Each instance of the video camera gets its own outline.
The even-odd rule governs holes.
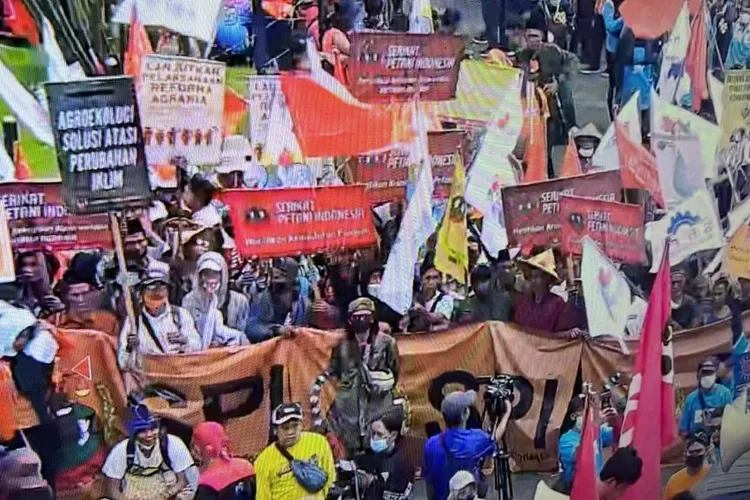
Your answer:
[[[498,374],[489,380],[484,397],[485,408],[488,414],[493,421],[504,415],[505,411],[505,401],[513,402],[514,397],[515,381],[513,376],[502,374]]]

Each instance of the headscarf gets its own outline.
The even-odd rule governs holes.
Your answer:
[[[230,462],[231,458],[228,451],[230,440],[224,428],[221,424],[214,422],[203,422],[194,428],[192,442],[194,446],[198,447],[201,453],[202,457],[210,459],[219,459],[225,462]]]

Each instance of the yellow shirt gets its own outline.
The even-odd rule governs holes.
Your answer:
[[[260,453],[254,464],[256,475],[257,487],[256,500],[324,500],[335,478],[335,472],[333,455],[329,444],[325,437],[317,433],[302,432],[299,442],[287,450],[295,459],[303,461],[311,461],[323,469],[328,475],[328,482],[321,492],[314,494],[308,492],[298,484],[291,471],[290,463],[276,448],[274,443]]]
[[[664,495],[664,500],[671,500],[680,493],[687,491],[691,491],[697,484],[701,482],[710,469],[709,465],[704,464],[702,468],[697,474],[692,476],[687,473],[687,468],[684,468],[672,475],[667,484]]]

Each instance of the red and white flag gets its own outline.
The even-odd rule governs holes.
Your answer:
[[[593,414],[594,407],[589,401],[586,406],[581,441],[576,453],[576,463],[570,499],[573,500],[598,500],[597,485],[597,455],[599,451],[597,439],[597,432]]]
[[[676,437],[675,418],[673,353],[671,338],[664,342],[665,333],[671,313],[671,288],[669,252],[664,251],[646,313],[639,347],[634,366],[634,375],[630,386],[619,447],[632,446],[643,461],[641,479],[625,493],[624,500],[638,500],[661,498],[660,466],[662,451],[674,442]]]

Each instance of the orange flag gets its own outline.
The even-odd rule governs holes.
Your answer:
[[[40,36],[39,31],[33,17],[29,13],[22,0],[3,0],[3,19],[5,23],[14,35],[25,38],[30,42],[36,45],[40,44]]]
[[[340,83],[344,85],[348,85],[348,81],[345,68],[341,60],[339,52],[334,52],[333,56],[334,58],[334,76]]]
[[[15,171],[14,176],[17,181],[23,181],[28,180],[32,178],[32,172],[24,156],[19,142],[15,142],[14,147],[14,157]]]
[[[523,105],[525,122],[523,128],[522,135],[525,139],[524,161],[526,165],[526,172],[524,178],[525,183],[548,180],[547,169],[548,160],[547,155],[547,140],[546,121],[549,116],[546,98],[541,91],[537,91],[535,86],[530,83],[527,88],[529,92],[538,93],[541,103],[534,97],[522,99]]]
[[[248,105],[244,98],[231,88],[227,86],[225,89],[225,100],[223,118],[223,128],[224,136],[232,135],[238,133],[238,129],[244,117],[248,112]]]
[[[692,107],[695,112],[699,112],[702,101],[709,98],[707,75],[707,55],[708,39],[706,21],[705,8],[701,5],[696,17],[693,22],[692,30],[685,62],[685,68],[691,79]]]
[[[620,12],[624,21],[625,25],[631,28],[635,37],[645,39],[653,39],[659,37],[672,29],[682,7],[684,0],[625,0],[620,7]]]
[[[144,55],[152,53],[153,51],[148,35],[143,27],[138,20],[135,6],[137,2],[133,2],[133,9],[132,18],[129,30],[128,41],[128,46],[125,54],[124,69],[125,74],[133,76],[135,84],[138,85],[141,72],[141,60]]]
[[[0,362],[0,406],[4,409],[0,414],[0,440],[5,441],[10,441],[15,434],[18,428],[15,411],[17,398],[15,387],[12,381],[12,376],[9,364],[5,362]]]
[[[561,170],[560,177],[570,177],[580,175],[582,174],[582,169],[576,145],[572,137],[570,137],[565,153]]]
[[[642,189],[649,191],[658,205],[662,208],[666,207],[660,184],[657,164],[654,156],[645,148],[631,139],[623,125],[615,120],[615,135],[620,161],[620,169],[623,188]]]

